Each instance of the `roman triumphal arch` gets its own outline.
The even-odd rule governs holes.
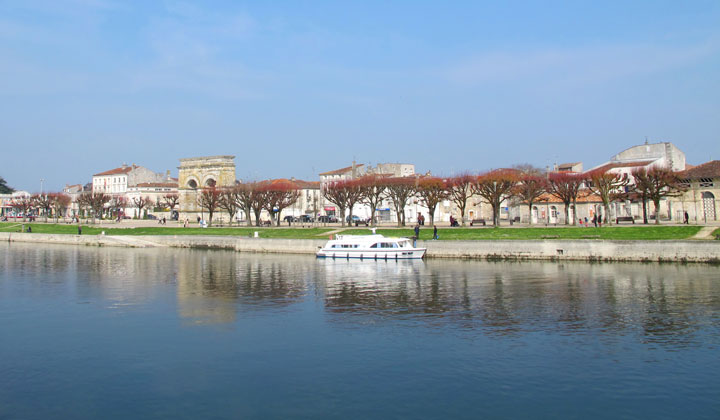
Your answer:
[[[226,187],[235,185],[236,181],[234,155],[217,156],[186,158],[180,159],[178,180],[180,220],[187,218],[192,221],[203,212],[198,203],[198,196],[203,187]]]

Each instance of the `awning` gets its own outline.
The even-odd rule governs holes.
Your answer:
[[[335,207],[331,206],[325,206],[324,209],[326,211],[335,211],[336,209]]]

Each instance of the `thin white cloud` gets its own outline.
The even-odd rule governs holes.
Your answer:
[[[447,68],[442,72],[445,78],[453,82],[464,85],[480,85],[490,83],[500,83],[535,82],[540,80],[563,81],[567,83],[593,83],[668,70],[694,64],[698,61],[717,54],[718,46],[710,41],[703,44],[687,46],[666,46],[639,44],[629,45],[596,46],[583,48],[549,49],[519,52],[493,52],[475,56]]]

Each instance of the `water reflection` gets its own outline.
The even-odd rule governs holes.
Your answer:
[[[237,254],[198,252],[189,251],[184,258],[179,259],[177,274],[177,296],[180,316],[198,324],[234,322],[238,313],[250,310],[257,306],[274,306],[279,307],[291,305],[301,299],[306,289],[302,276],[303,266],[284,264],[278,259],[241,258]]]
[[[540,332],[568,335],[595,334],[602,339],[616,339],[629,335],[637,336],[649,346],[657,345],[681,347],[708,343],[708,338],[700,339],[703,332],[717,327],[720,304],[720,286],[717,266],[695,265],[473,262],[467,261],[404,261],[400,262],[321,260],[299,256],[272,256],[239,254],[231,252],[164,249],[143,250],[2,244],[0,260],[0,296],[54,295],[81,302],[93,302],[112,309],[153,306],[167,294],[174,294],[179,318],[188,324],[233,324],[242,315],[288,310],[307,301],[318,302],[331,324],[342,328],[396,322],[411,328],[428,328],[501,337]],[[718,345],[716,333],[709,338],[709,344]]]

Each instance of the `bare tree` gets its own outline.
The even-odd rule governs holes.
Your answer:
[[[430,224],[434,227],[434,214],[439,203],[449,197],[448,185],[448,181],[445,179],[434,177],[423,177],[418,180],[417,192],[425,206],[428,208],[430,219]]]
[[[263,207],[262,198],[262,194],[259,190],[259,184],[252,182],[254,183],[248,183],[240,184],[234,187],[239,206],[244,209],[247,219],[247,225],[252,227],[251,215],[255,210],[256,225],[259,226],[260,220],[260,214]]]
[[[652,167],[648,169],[641,167],[635,169],[631,172],[635,180],[635,191],[643,198],[643,208],[644,224],[648,223],[647,219],[646,200],[652,200],[654,204],[655,224],[659,224],[659,210],[661,198],[670,197],[680,196],[686,189],[682,186],[681,181],[677,175],[671,169],[663,167]]]
[[[176,193],[169,193],[162,196],[162,204],[169,209],[171,213],[178,205],[179,203],[179,195]]]
[[[360,202],[369,206],[371,210],[371,225],[376,227],[376,210],[383,198],[386,190],[385,178],[376,174],[371,174],[358,179],[357,181],[360,186],[361,192]]]
[[[31,199],[32,199],[33,203],[36,208],[44,210],[45,222],[47,222],[52,209],[52,204],[50,194],[34,194]]]
[[[101,192],[83,192],[78,198],[78,203],[79,207],[84,208],[88,208],[92,211],[93,223],[95,223],[97,217],[102,218],[106,204],[111,200],[111,196]]]
[[[501,203],[513,196],[514,190],[519,178],[517,171],[508,169],[499,169],[480,175],[472,186],[473,193],[480,196],[491,205],[493,212],[493,222],[495,227],[499,227],[499,216]]]
[[[208,226],[212,226],[213,215],[217,210],[219,206],[221,198],[221,193],[219,189],[213,186],[202,189],[198,197],[198,205],[203,209],[207,210],[208,214]]]
[[[284,209],[293,205],[298,199],[300,195],[299,187],[294,182],[284,179],[277,179],[265,183],[261,189],[265,198],[264,203],[264,207],[270,215],[271,219],[276,219],[276,225],[279,226],[281,221],[281,214]]]
[[[51,199],[51,205],[55,219],[55,223],[57,223],[60,216],[66,211],[72,200],[69,196],[63,193],[51,193],[49,195]]]
[[[364,189],[363,191],[362,182],[356,179],[347,181],[346,187],[348,190],[348,198],[347,200],[348,214],[347,218],[350,225],[352,224],[353,209],[356,204],[362,200]]]
[[[548,192],[563,202],[565,207],[565,225],[569,224],[569,209],[571,202],[575,209],[574,213],[577,214],[577,200],[581,187],[585,180],[584,176],[580,174],[560,172],[549,173],[548,182]],[[576,217],[573,217],[572,225],[576,224]]]
[[[324,198],[336,205],[340,213],[341,223],[344,228],[345,225],[345,213],[351,200],[351,195],[355,194],[355,188],[350,185],[351,180],[340,180],[342,181],[333,182],[325,184],[322,193]]]
[[[28,212],[32,209],[34,205],[33,201],[31,197],[19,197],[13,199],[11,204],[16,213],[22,214],[23,220],[24,222],[28,216]]]
[[[408,201],[415,193],[417,189],[416,184],[416,178],[412,177],[395,177],[391,178],[388,178],[386,182],[387,187],[385,195],[393,201],[398,219],[398,226],[406,226],[405,215],[405,207]]]
[[[219,207],[227,212],[229,216],[229,224],[232,226],[233,217],[237,212],[240,206],[240,203],[238,199],[238,189],[234,187],[225,188],[220,190],[220,200],[218,204]]]
[[[533,225],[532,210],[533,206],[542,196],[547,190],[547,180],[545,177],[531,173],[523,172],[520,176],[519,181],[515,188],[515,196],[528,205],[529,213],[529,223]]]
[[[143,217],[142,210],[150,204],[151,200],[147,197],[138,196],[138,197],[133,198],[132,202],[133,206],[133,207],[137,208],[137,213],[138,211],[137,217],[140,219],[144,218]]]
[[[113,217],[117,218],[117,220],[120,220],[124,212],[124,209],[128,206],[127,200],[124,196],[120,195],[114,195],[109,202],[109,208],[111,212]]]
[[[610,208],[610,203],[620,199],[626,196],[625,186],[629,183],[628,177],[619,173],[614,173],[608,172],[602,169],[597,169],[586,174],[587,180],[587,188],[593,193],[599,196],[603,204],[604,212],[606,220],[609,224]]]
[[[462,226],[466,225],[465,214],[468,200],[472,197],[472,186],[476,178],[468,173],[464,173],[449,180],[449,197],[458,208],[460,211],[460,217]]]

